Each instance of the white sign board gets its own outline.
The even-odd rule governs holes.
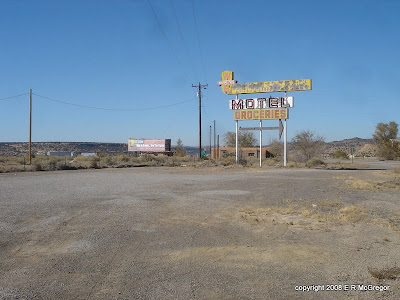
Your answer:
[[[290,108],[294,107],[294,98],[291,96],[287,97],[279,97],[259,98],[255,98],[231,100],[229,102],[229,108],[232,110],[255,109],[281,108]]]

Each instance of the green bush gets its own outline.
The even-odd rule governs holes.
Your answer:
[[[44,170],[42,164],[40,163],[34,163],[33,167],[34,165],[34,170],[37,171],[43,171]]]
[[[348,154],[346,152],[338,150],[338,152],[337,150],[334,154],[334,158],[337,159],[349,159]]]
[[[323,166],[321,165],[326,165],[324,161],[318,158],[314,157],[315,158],[312,158],[306,162],[306,167],[310,168],[314,167]]]

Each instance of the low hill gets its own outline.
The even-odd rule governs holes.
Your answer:
[[[108,143],[86,142],[34,142],[32,145],[32,152],[35,154],[50,152],[71,152],[82,153],[87,152],[104,153],[112,155],[129,153],[127,151],[127,143]],[[325,154],[332,154],[339,150],[349,153],[355,153],[367,144],[373,144],[372,139],[363,139],[355,137],[351,139],[346,139],[339,141],[334,141],[325,143]],[[24,156],[28,154],[28,143],[22,142],[0,142],[0,156]],[[185,146],[188,155],[198,155],[198,146]],[[288,143],[289,150],[293,150],[293,144]],[[208,151],[208,145],[202,146]],[[172,146],[172,151],[175,151],[175,146]]]

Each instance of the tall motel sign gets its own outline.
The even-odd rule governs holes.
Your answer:
[[[236,95],[236,99],[229,100],[229,108],[234,111],[234,119],[236,122],[236,164],[238,161],[238,134],[239,130],[260,130],[260,168],[262,165],[262,130],[279,130],[279,138],[280,140],[283,132],[284,140],[284,165],[286,168],[287,162],[287,120],[289,117],[289,108],[294,108],[294,97],[287,97],[287,92],[298,91],[306,91],[312,89],[312,79],[306,79],[288,80],[244,83],[238,83],[234,78],[234,73],[231,71],[224,71],[221,75],[221,79],[218,83],[224,93],[230,95]],[[284,92],[284,97],[267,97],[261,98],[239,99],[239,95],[243,94],[266,93],[272,93],[274,92]],[[248,120],[259,120],[259,127],[239,127],[239,121],[246,121]],[[275,127],[262,127],[262,120],[279,120],[279,126]]]

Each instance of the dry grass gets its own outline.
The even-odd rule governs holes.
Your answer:
[[[291,161],[287,163],[287,167],[292,168],[303,168],[305,167],[305,163],[296,162],[292,161]]]
[[[372,269],[368,268],[368,271],[371,276],[377,279],[392,279],[390,280],[399,279],[400,277],[400,268],[398,267],[391,267],[393,268],[376,269]]]
[[[0,173],[10,172],[31,171],[45,171],[98,168],[120,168],[142,166],[163,166],[172,167],[185,165],[186,166],[196,166],[204,162],[188,156],[184,157],[175,157],[159,156],[148,154],[138,157],[131,156],[122,154],[113,156],[109,155],[95,156],[88,157],[78,156],[74,158],[70,157],[42,156],[37,156],[33,158],[32,165],[27,164],[29,159],[21,157],[0,157]]]
[[[348,205],[350,206],[345,206],[339,209],[339,213],[336,217],[337,219],[342,220],[343,220],[348,223],[358,223],[366,219],[367,215],[367,209],[354,205]]]
[[[390,176],[385,179],[379,178],[371,179],[367,181],[356,177],[349,176],[347,177],[336,177],[336,179],[344,180],[346,186],[351,189],[361,190],[378,191],[382,191],[388,189],[395,189],[400,188],[400,179],[396,176]]]
[[[349,176],[345,181],[346,186],[352,189],[363,190],[371,190],[377,189],[377,188],[376,184],[370,182],[357,178]]]
[[[312,229],[313,225],[318,224],[345,225],[348,224],[368,224],[375,225],[396,231],[400,231],[400,217],[393,215],[389,218],[375,218],[374,214],[364,207],[356,205],[349,205],[341,203],[339,200],[325,200],[319,201],[299,200],[288,201],[288,205],[283,207],[269,207],[257,209],[251,209],[247,208],[239,211],[241,218],[252,224],[260,224],[271,221],[284,223],[290,225],[295,225]]]
[[[367,169],[370,167],[367,165],[359,164],[355,164],[339,162],[334,162],[336,163],[328,163],[325,168],[329,170],[356,170],[363,169]]]
[[[373,218],[371,221],[370,219],[370,223],[377,225],[381,227],[388,228],[394,231],[399,231],[400,233],[400,218],[395,216],[390,217],[392,218]]]

